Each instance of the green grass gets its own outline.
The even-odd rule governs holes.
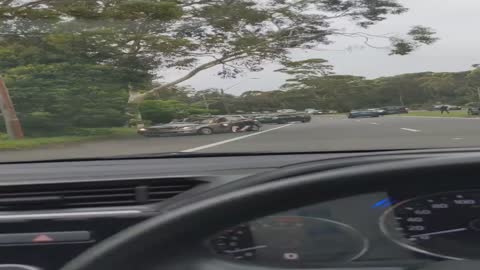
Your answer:
[[[106,128],[104,129],[95,129],[94,133],[103,134],[101,135],[73,136],[60,136],[50,137],[26,138],[19,140],[8,140],[3,134],[0,138],[0,150],[14,150],[29,149],[46,146],[59,145],[59,146],[67,144],[82,142],[87,141],[100,140],[112,138],[124,138],[134,136],[136,135],[136,129],[132,128]],[[84,129],[87,131],[89,129]]]
[[[466,111],[462,110],[460,111],[450,111],[450,113],[447,113],[441,114],[440,111],[411,111],[407,114],[403,114],[402,116],[419,116],[438,117],[466,117],[464,118],[477,117],[475,116],[469,116]]]

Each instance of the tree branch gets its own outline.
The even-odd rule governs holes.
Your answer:
[[[35,7],[42,4],[46,4],[51,1],[47,0],[38,0],[36,1],[28,2],[18,6],[15,7],[18,8],[30,8]]]
[[[200,0],[196,1],[186,1],[179,5],[182,7],[190,7],[195,5],[199,5],[211,3],[220,3],[220,1],[204,0]]]
[[[230,55],[208,62],[201,65],[192,70],[188,73],[182,77],[175,80],[169,83],[161,85],[150,90],[146,92],[132,96],[132,93],[129,94],[133,97],[129,99],[129,103],[137,103],[141,102],[148,96],[157,93],[162,90],[166,89],[188,80],[200,72],[208,69],[220,64],[224,62],[228,62],[247,57],[247,55],[243,55],[233,54],[235,55]]]
[[[1,1],[0,5],[3,6],[8,6],[15,0],[5,0]]]

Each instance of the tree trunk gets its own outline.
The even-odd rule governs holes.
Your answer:
[[[208,101],[207,100],[205,96],[205,95],[202,94],[202,98],[204,102],[206,110],[210,110]]]
[[[0,110],[3,115],[6,129],[10,139],[21,139],[24,137],[22,128],[19,119],[18,119],[12,102],[7,88],[2,78],[0,76]]]
[[[404,102],[403,95],[402,91],[399,92],[399,97],[400,105],[405,106]]]
[[[141,93],[137,92],[130,88],[129,91],[129,99],[127,105],[127,114],[129,117],[129,126],[135,125],[138,128],[142,128],[145,126],[144,125],[141,113],[139,108],[140,102],[141,104],[144,100],[145,96]]]
[[[222,88],[221,92],[222,98],[222,102],[225,110],[227,114],[230,114],[231,113],[229,107],[226,102],[225,93],[225,92]]]

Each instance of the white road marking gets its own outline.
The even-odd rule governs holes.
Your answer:
[[[413,132],[421,132],[421,130],[412,129],[408,128],[400,128],[403,130]]]
[[[370,124],[375,125],[379,125],[379,124],[375,122],[371,122]]]
[[[354,120],[357,122],[362,122],[359,120]]]
[[[413,235],[409,236],[412,237],[417,237],[433,235],[443,234],[447,234],[450,233],[464,231],[468,229],[466,228],[457,228],[459,229],[455,229],[440,231],[434,232],[421,234]]]
[[[454,137],[456,138],[452,138],[452,140],[462,140],[465,138],[458,137]]]
[[[266,133],[272,131],[287,127],[293,125],[291,124],[287,124],[281,126],[262,131],[253,133],[247,135],[241,136],[226,140],[198,147],[185,150],[181,151],[182,152],[194,152],[214,147],[232,142],[244,139],[250,137],[255,136]]]

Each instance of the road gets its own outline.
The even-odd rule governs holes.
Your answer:
[[[136,154],[149,154],[169,152],[273,152],[326,151],[380,149],[458,147],[480,146],[480,118],[447,118],[396,116],[391,116],[376,118],[348,119],[343,116],[315,116],[311,123],[294,123],[283,125],[265,125],[261,132],[252,133],[218,134],[207,136],[189,136],[148,138],[138,137],[127,139],[108,140],[61,146],[55,146],[30,150],[4,151],[0,152],[0,162],[18,160],[32,160],[91,157],[96,156],[118,156]]]

